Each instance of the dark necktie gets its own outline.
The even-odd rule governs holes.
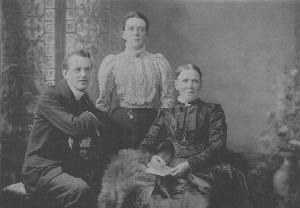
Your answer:
[[[87,94],[88,93],[84,93],[79,100],[79,104],[81,108],[85,111],[89,110],[88,109],[89,103],[89,98]]]

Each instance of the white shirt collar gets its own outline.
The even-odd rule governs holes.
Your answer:
[[[85,92],[80,91],[75,88],[70,84],[69,84],[68,80],[67,83],[71,90],[76,100],[78,101],[84,93]]]
[[[179,98],[177,98],[179,102],[184,104],[186,106],[190,106],[191,104],[187,102],[180,96],[177,97]]]

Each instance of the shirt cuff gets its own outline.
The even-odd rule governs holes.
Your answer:
[[[85,111],[91,115],[98,121],[98,118],[92,113],[88,111]],[[98,129],[96,128],[97,137],[98,136],[100,136],[100,133]]]
[[[91,115],[96,119],[98,120],[96,116],[92,113],[89,111],[85,111],[87,112]]]

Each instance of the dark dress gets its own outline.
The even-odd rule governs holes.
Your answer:
[[[182,162],[187,161],[190,167],[190,172],[181,177],[177,178],[170,176],[160,177],[158,181],[158,185],[152,194],[152,199],[153,207],[187,207],[191,208],[196,207],[247,207],[241,204],[245,202],[237,193],[247,193],[246,187],[240,187],[240,183],[234,181],[244,181],[243,174],[231,165],[223,161],[222,158],[225,151],[227,136],[227,129],[224,112],[220,104],[207,103],[198,99],[187,105],[177,103],[174,108],[161,109],[156,120],[152,125],[144,140],[139,147],[142,149],[157,154],[158,152],[167,150],[173,152],[173,158],[169,165],[173,167]]]

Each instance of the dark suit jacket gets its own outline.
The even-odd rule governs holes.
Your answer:
[[[23,180],[25,186],[29,192],[33,192],[37,189],[45,185],[50,180],[57,175],[64,172],[71,155],[71,149],[68,141],[70,137],[75,140],[82,139],[88,136],[95,138],[97,134],[96,128],[98,128],[107,130],[111,124],[110,120],[106,114],[96,109],[88,97],[83,101],[77,101],[74,96],[66,81],[62,79],[56,86],[46,89],[40,98],[34,120],[30,136],[22,170]]]

